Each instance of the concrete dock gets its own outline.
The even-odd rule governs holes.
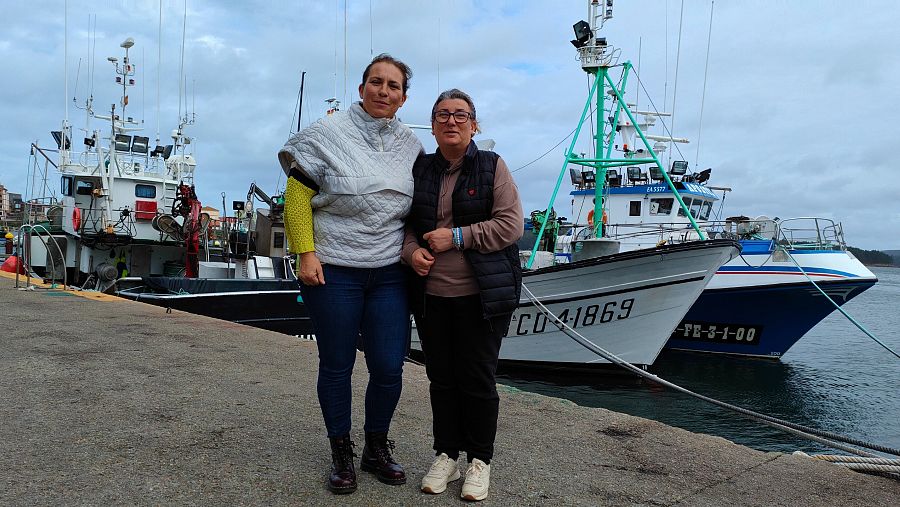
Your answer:
[[[418,483],[432,461],[427,380],[422,366],[405,366],[403,395],[392,425],[396,459],[405,466],[410,480],[403,486],[387,486],[362,471],[357,493],[336,497],[323,486],[331,457],[315,390],[317,359],[315,344],[272,332],[97,294],[78,295],[45,289],[17,290],[8,275],[0,278],[0,304],[3,326],[0,336],[0,505],[194,505],[459,505],[460,480],[437,496],[419,493]],[[900,482],[801,457],[756,451],[717,437],[696,434],[648,420],[501,387],[501,413],[490,497],[481,505],[792,505],[900,505]],[[361,453],[365,364],[360,354],[354,379],[354,438]]]

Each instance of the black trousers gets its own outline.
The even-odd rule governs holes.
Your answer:
[[[506,334],[511,315],[484,319],[479,295],[456,297],[442,297],[426,295],[423,315],[416,318],[417,329],[426,361],[426,372],[430,382],[430,395],[433,417],[434,450],[438,453],[444,452],[455,460],[461,450],[466,452],[468,461],[477,458],[489,464],[493,455],[499,409],[499,398],[496,388],[495,374],[502,339]]]

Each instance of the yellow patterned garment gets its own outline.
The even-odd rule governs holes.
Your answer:
[[[317,192],[303,184],[293,177],[289,177],[286,185],[284,214],[285,226],[291,253],[299,254],[315,250],[313,235],[313,221],[311,203],[311,199]]]

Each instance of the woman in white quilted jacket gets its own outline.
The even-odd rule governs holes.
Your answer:
[[[332,466],[326,486],[334,493],[352,493],[357,487],[351,427],[351,376],[356,358],[357,340],[361,339],[370,376],[365,398],[365,442],[360,466],[386,484],[405,484],[405,470],[392,458],[393,441],[387,439],[391,420],[401,393],[403,361],[407,344],[409,325],[405,272],[399,262],[404,233],[404,220],[409,211],[413,193],[412,164],[423,148],[415,135],[395,115],[406,99],[412,73],[407,65],[385,53],[374,58],[364,71],[359,93],[361,100],[345,111],[335,112],[290,137],[277,156],[288,178],[285,200],[285,221],[291,252],[299,254],[301,293],[315,330],[319,355],[318,396],[332,450]]]

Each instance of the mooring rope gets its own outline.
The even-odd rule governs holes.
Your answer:
[[[891,459],[876,457],[864,457],[818,454],[820,455],[811,455],[801,451],[797,451],[792,454],[798,456],[807,457],[824,461],[845,467],[855,471],[887,475],[892,478],[896,478],[900,477],[900,459]]]
[[[863,457],[834,455],[810,455],[814,458],[830,462],[853,463],[859,463],[885,465],[900,466],[900,459],[893,459],[877,457]]]
[[[531,302],[562,332],[584,347],[608,361],[636,374],[641,377],[699,399],[761,421],[772,426],[791,429],[793,433],[803,436],[809,435],[819,437],[814,440],[831,445],[836,442],[840,442],[900,457],[900,450],[827,431],[808,427],[756,412],[709,397],[689,390],[641,369],[598,346],[570,327],[543,305],[523,282],[522,289]],[[873,456],[867,452],[843,446],[837,448],[858,454]]]
[[[816,289],[842,314],[853,324],[870,338],[896,357],[900,360],[900,355],[876,337],[861,324],[851,316],[826,293],[809,275],[801,266],[787,248],[784,248],[784,251],[799,270]]]

